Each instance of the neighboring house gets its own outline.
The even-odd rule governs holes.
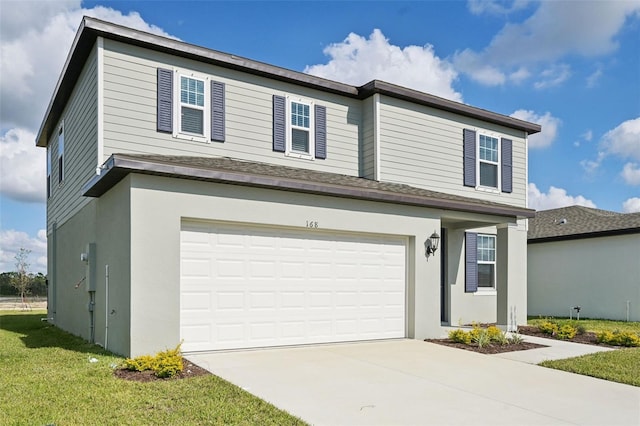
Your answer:
[[[357,87],[311,76],[89,18],[83,19],[37,137],[37,146],[47,147],[49,318],[56,325],[129,357],[172,347],[182,340],[184,352],[404,337],[419,339],[442,336],[442,324],[496,321],[504,327],[526,322],[526,219],[535,213],[527,207],[527,137],[541,130],[538,125],[377,80]]]
[[[534,219],[529,220],[528,243],[528,315],[575,317],[579,308],[580,317],[640,321],[640,213],[620,213],[577,206],[568,207],[537,212]]]

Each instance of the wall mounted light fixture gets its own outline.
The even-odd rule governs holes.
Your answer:
[[[438,248],[440,238],[439,234],[437,234],[434,230],[434,233],[430,236],[428,240],[425,241],[425,254],[428,259],[431,255],[434,255]]]

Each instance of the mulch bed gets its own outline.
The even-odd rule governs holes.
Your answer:
[[[494,354],[540,348],[548,346],[534,343],[526,342],[504,345],[493,344],[485,346],[481,348],[476,344],[467,344],[455,342],[449,339],[425,339],[425,341],[442,345],[466,350],[484,354]]]
[[[569,342],[603,346],[608,346],[610,345],[601,344],[597,342],[597,338],[596,333],[590,332],[585,332],[581,334],[576,334],[575,338],[563,340]],[[537,327],[533,326],[519,326],[518,330],[520,334],[528,335],[538,337],[551,339],[555,339],[554,337],[548,334],[539,331]]]
[[[171,378],[160,378],[156,376],[154,372],[149,370],[140,372],[120,368],[114,369],[114,376],[126,380],[141,382],[147,382],[169,380],[176,380],[199,376],[210,375],[211,373],[205,369],[198,366],[183,358],[183,371]]]

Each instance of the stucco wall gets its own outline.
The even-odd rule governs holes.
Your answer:
[[[322,230],[347,232],[401,235],[409,238],[408,257],[407,319],[406,336],[420,338],[440,335],[439,307],[439,261],[428,262],[424,256],[424,242],[435,229],[439,229],[440,223],[436,212],[418,208],[286,192],[138,175],[133,175],[131,195],[131,354],[136,355],[175,346],[179,341],[180,232],[182,219],[197,219],[251,223],[282,227],[303,228],[307,219],[317,221]]]
[[[640,234],[636,234],[534,244],[528,244],[528,303],[529,315],[557,316],[568,317],[572,307],[581,306],[581,317],[625,320],[627,315],[627,302],[629,302],[629,320],[640,321]]]

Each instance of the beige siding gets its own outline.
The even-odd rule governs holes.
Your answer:
[[[97,55],[95,48],[89,57],[80,76],[48,145],[51,152],[52,167],[51,174],[51,196],[47,203],[47,220],[48,232],[51,232],[53,222],[58,222],[58,228],[83,207],[90,200],[80,195],[82,186],[94,175],[97,164]],[[58,128],[64,121],[64,182],[58,183]]]
[[[360,101],[287,84],[173,56],[161,54],[110,40],[104,40],[104,161],[113,153],[143,153],[168,155],[221,156],[359,176],[359,131],[361,118]],[[169,134],[156,132],[156,75],[158,67],[169,68],[177,67],[210,76],[214,80],[224,82],[226,86],[226,139],[224,143],[213,142],[209,143],[178,139]],[[272,152],[272,98],[274,94],[282,95],[289,94],[312,100],[327,107],[327,160],[305,160],[288,157],[282,153]]]
[[[521,132],[427,107],[420,106],[381,95],[380,120],[381,180],[406,184],[432,190],[523,207],[526,203],[526,152],[524,136]],[[464,128],[488,131],[513,140],[513,193],[496,193],[477,190],[463,185],[463,144],[462,137]]]
[[[375,179],[375,112],[374,97],[370,97],[362,101],[362,121],[361,144],[361,176],[370,179]]]

